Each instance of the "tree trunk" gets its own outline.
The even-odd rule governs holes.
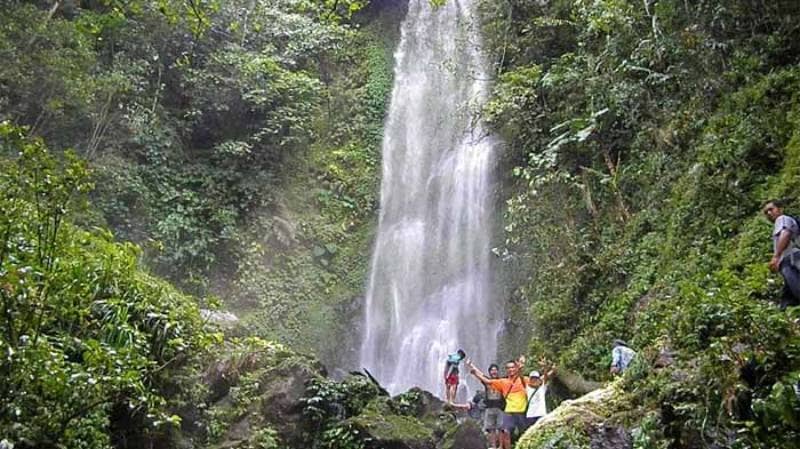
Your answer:
[[[558,372],[554,379],[554,381],[558,382],[566,388],[569,392],[578,396],[583,395],[602,387],[605,384],[595,381],[586,379],[580,374],[576,372],[567,370],[559,367]]]

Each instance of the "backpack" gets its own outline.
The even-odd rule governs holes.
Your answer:
[[[489,399],[490,392],[488,386],[484,385],[486,394],[484,401],[486,408],[497,408],[501,410],[505,410],[506,403],[505,394],[504,396],[501,391],[499,399]]]

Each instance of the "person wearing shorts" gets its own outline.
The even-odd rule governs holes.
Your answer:
[[[446,401],[448,403],[452,403],[455,401],[459,382],[459,365],[466,357],[465,352],[460,348],[456,353],[448,355],[445,365],[444,374]]]
[[[495,389],[486,386],[486,390],[484,402],[486,406],[483,423],[483,428],[486,433],[488,438],[489,448],[501,448],[504,412],[503,409],[505,402],[501,392]],[[495,364],[489,365],[488,373],[490,379],[499,379],[499,367]]]
[[[526,388],[528,384],[528,378],[520,375],[520,370],[526,361],[522,355],[517,361],[509,360],[505,365],[507,377],[494,379],[486,376],[469,361],[467,363],[471,373],[488,387],[500,392],[505,399],[505,407],[502,423],[501,444],[500,449],[511,449],[511,437],[514,431],[524,432],[527,427],[526,413],[527,407],[527,395]]]

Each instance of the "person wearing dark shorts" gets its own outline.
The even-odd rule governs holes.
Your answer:
[[[772,271],[780,273],[784,279],[784,286],[780,303],[781,310],[791,306],[796,306],[800,304],[800,248],[798,244],[798,236],[800,236],[800,227],[794,217],[784,214],[785,201],[775,199],[767,202],[764,206],[763,212],[769,221],[773,223],[772,239],[773,243],[773,256],[769,263],[769,267]]]
[[[488,387],[500,392],[505,399],[505,406],[502,427],[504,431],[501,434],[501,449],[511,449],[511,437],[514,431],[524,432],[527,427],[526,413],[527,407],[527,391],[528,379],[520,374],[520,370],[525,362],[525,358],[521,356],[517,361],[511,360],[505,363],[507,377],[503,378],[493,379],[486,376],[469,361],[467,363],[471,373]]]

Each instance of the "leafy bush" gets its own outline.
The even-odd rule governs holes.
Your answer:
[[[120,407],[128,417],[141,420],[145,427],[138,429],[140,435],[156,435],[181,421],[171,413],[166,399],[175,391],[174,376],[189,368],[194,357],[210,344],[211,336],[204,331],[196,303],[164,282],[143,272],[138,265],[139,249],[133,245],[114,243],[112,235],[103,229],[83,230],[69,222],[75,208],[91,186],[85,164],[68,153],[61,162],[49,153],[41,140],[27,138],[20,129],[4,123],[0,126],[0,207],[4,211],[0,219],[0,296],[4,308],[0,323],[0,404],[0,428],[5,438],[18,446],[104,448],[111,445],[111,414]]]
[[[500,76],[486,114],[508,142],[507,161],[515,184],[505,211],[506,246],[498,250],[514,261],[517,290],[510,300],[514,323],[532,323],[533,351],[560,359],[561,365],[597,379],[608,379],[610,343],[615,337],[630,340],[647,363],[629,373],[629,388],[644,417],[629,423],[642,429],[636,444],[645,447],[692,447],[698,441],[723,447],[791,447],[796,434],[789,386],[798,367],[796,314],[781,313],[773,304],[780,286],[767,270],[769,225],[757,215],[761,201],[769,197],[796,196],[798,181],[798,31],[789,25],[800,17],[798,8],[785,3],[678,1],[638,2],[623,0],[528,2],[505,0],[481,3],[487,19],[487,42],[498,60]],[[650,366],[661,351],[677,354],[672,376]],[[655,421],[665,430],[651,431]]]

